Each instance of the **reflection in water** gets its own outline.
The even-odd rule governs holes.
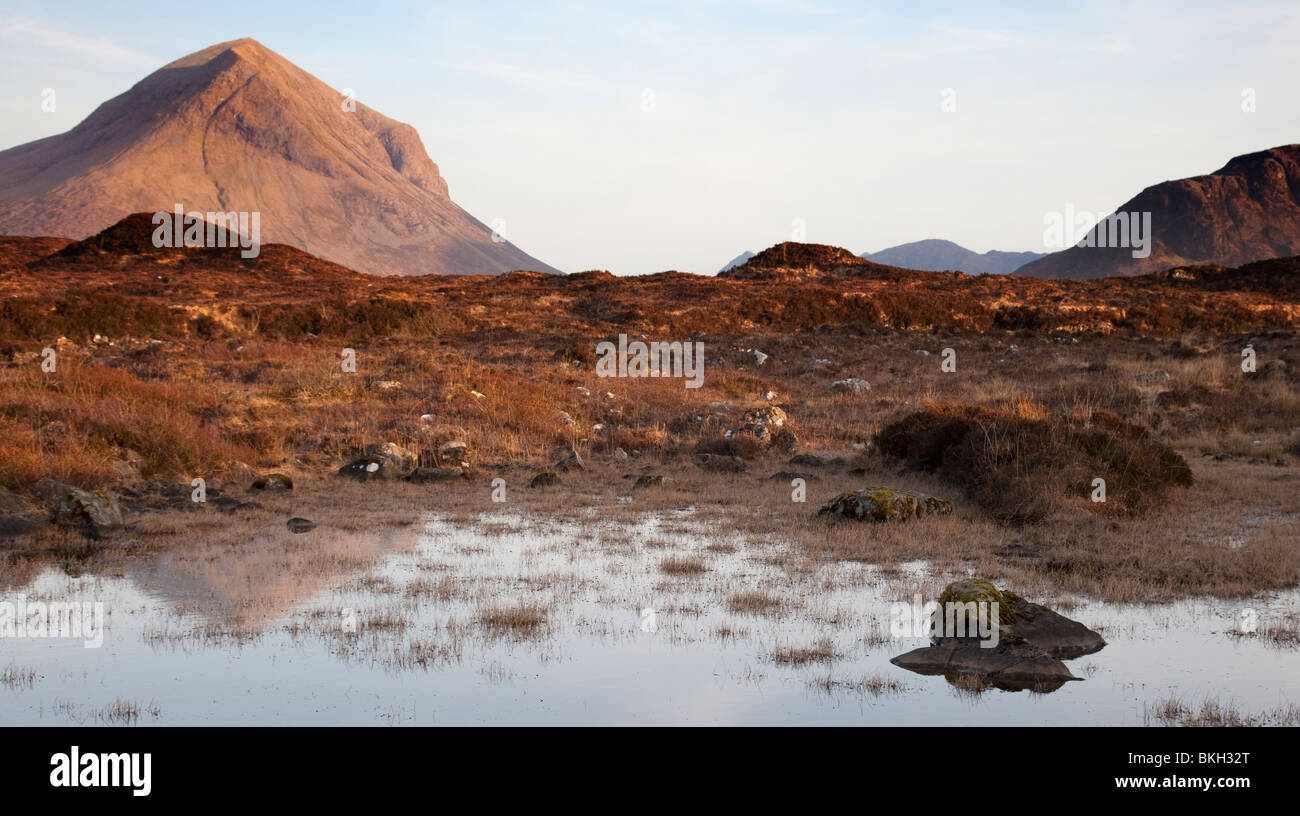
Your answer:
[[[1189,701],[1215,695],[1256,711],[1288,702],[1300,669],[1300,651],[1228,635],[1244,606],[1255,608],[1262,626],[1297,607],[1296,591],[1239,602],[1189,601],[1155,607],[1079,603],[1069,615],[1104,633],[1107,649],[1070,662],[1084,682],[1067,683],[1052,694],[1006,694],[957,679],[952,687],[892,666],[890,658],[929,640],[889,637],[891,603],[912,596],[922,564],[885,572],[860,562],[809,563],[780,543],[695,526],[687,512],[643,516],[635,522],[565,522],[490,515],[464,527],[443,518],[381,534],[348,534],[324,528],[231,546],[194,543],[130,564],[123,577],[70,578],[50,569],[18,590],[32,597],[101,599],[108,611],[107,634],[100,650],[53,640],[0,640],[0,669],[35,670],[35,682],[0,686],[0,722],[59,724],[92,719],[120,699],[138,703],[143,724],[310,723],[965,724],[992,723],[1139,724],[1144,703],[1173,694]]]
[[[387,528],[376,534],[360,535],[325,529],[308,535],[279,532],[229,547],[213,547],[194,541],[130,567],[127,574],[137,589],[204,623],[212,631],[243,637],[260,634],[267,625],[345,578],[371,566],[381,556],[413,550],[418,544],[421,532],[419,525]]]

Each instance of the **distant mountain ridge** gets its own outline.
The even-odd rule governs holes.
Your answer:
[[[251,38],[215,45],[170,63],[103,105],[69,131],[0,152],[0,234],[86,238],[132,213],[170,210],[179,202],[188,212],[261,212],[261,241],[287,244],[359,271],[380,274],[496,274],[514,270],[557,271],[520,250],[451,201],[445,182],[414,129],[343,96],[318,79]]]
[[[951,241],[940,239],[927,239],[894,246],[874,253],[864,253],[859,257],[885,265],[928,271],[960,270],[969,274],[1009,274],[1026,264],[1043,257],[1045,253],[1027,252],[1013,252],[993,250],[981,254],[965,248]]]
[[[1151,185],[1115,210],[1122,213],[1151,213],[1151,242],[1149,256],[1134,258],[1132,247],[1104,246],[1087,247],[1071,246],[1022,267],[1017,274],[1048,278],[1089,278],[1148,274],[1175,266],[1208,265],[1235,267],[1257,260],[1300,255],[1300,145],[1293,144],[1235,157],[1215,173]]]
[[[751,251],[745,251],[734,258],[720,269],[718,275],[733,268],[744,264],[754,257],[755,253]]]

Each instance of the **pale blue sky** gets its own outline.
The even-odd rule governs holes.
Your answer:
[[[866,251],[928,237],[948,238],[973,249],[1043,250],[1043,214],[1066,207],[1106,213],[1150,183],[1218,170],[1231,156],[1300,140],[1300,3],[1287,2],[838,3],[815,0],[697,0],[680,3],[339,3],[317,2],[110,3],[0,0],[0,149],[63,131],[158,66],[216,42],[251,36],[337,88],[354,88],[363,103],[416,127],[456,201],[485,222],[503,217],[512,242],[566,272],[597,268],[627,275],[671,269],[711,274],[736,254],[789,239],[794,218],[806,223],[806,239]],[[58,112],[41,112],[41,90],[56,88]],[[1242,112],[1242,89],[1255,89],[1257,112]],[[956,112],[941,111],[942,92],[955,91]],[[654,89],[654,110],[643,110],[646,89]]]

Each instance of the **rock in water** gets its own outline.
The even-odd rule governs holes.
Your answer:
[[[950,514],[953,508],[951,501],[926,494],[912,492],[884,486],[871,486],[864,489],[842,493],[819,507],[816,513],[817,517],[827,515],[841,519],[875,521],[894,521],[918,518],[930,515]]]
[[[891,663],[923,675],[942,675],[953,685],[965,688],[989,686],[1009,691],[1031,690],[1043,693],[1055,690],[1070,680],[1078,680],[1061,661],[1026,643],[1001,641],[994,648],[983,648],[977,638],[945,638],[930,646],[911,651],[892,659]]]
[[[942,674],[954,685],[966,687],[989,685],[1007,690],[1053,691],[1069,680],[1077,680],[1062,661],[1099,651],[1107,644],[1102,637],[1082,624],[981,579],[966,579],[949,584],[939,598],[939,614],[944,615],[948,604],[975,604],[989,610],[987,622],[996,622],[996,645],[987,648],[978,637],[937,636],[930,646],[910,651],[891,660],[896,665],[926,675]],[[996,608],[996,619],[991,613]]]

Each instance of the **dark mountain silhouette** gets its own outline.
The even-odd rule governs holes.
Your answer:
[[[1016,274],[1050,278],[1087,278],[1141,275],[1183,265],[1239,266],[1252,261],[1300,254],[1300,145],[1287,145],[1234,158],[1213,174],[1155,184],[1117,208],[1120,213],[1151,213],[1152,239],[1148,258],[1134,258],[1130,247],[1071,247],[1021,267]]]

